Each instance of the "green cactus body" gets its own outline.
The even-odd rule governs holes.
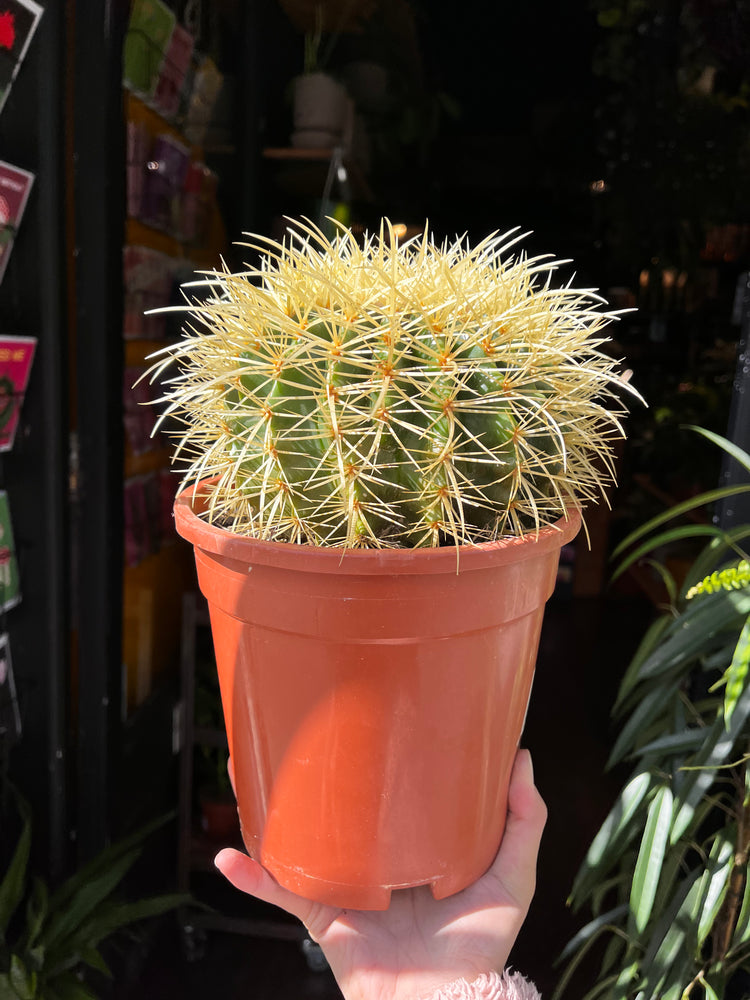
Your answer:
[[[178,413],[186,425],[177,454],[191,456],[185,480],[213,479],[208,517],[236,531],[263,538],[339,546],[432,546],[449,543],[466,544],[533,529],[560,518],[568,505],[592,500],[610,481],[610,442],[622,434],[617,416],[623,409],[616,363],[601,351],[600,329],[612,319],[592,293],[551,287],[553,265],[521,257],[502,260],[508,239],[495,237],[476,248],[434,246],[427,236],[401,247],[387,229],[361,247],[345,229],[331,244],[312,226],[306,239],[284,246],[263,244],[264,262],[259,271],[212,276],[221,294],[188,307],[199,322],[157,367],[159,373],[174,359],[181,369],[168,394],[170,412]]]

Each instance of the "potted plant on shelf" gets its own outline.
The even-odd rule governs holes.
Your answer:
[[[211,662],[201,663],[196,678],[194,714],[196,728],[194,781],[200,813],[201,830],[209,840],[231,843],[239,839],[239,825],[236,805],[227,768],[227,747],[223,727],[223,716],[215,664]]]
[[[331,148],[346,144],[353,114],[353,105],[344,86],[328,71],[328,65],[341,32],[357,30],[363,18],[369,17],[373,7],[372,2],[356,5],[349,0],[341,4],[328,2],[315,4],[313,12],[309,11],[310,4],[300,6],[295,0],[288,0],[284,5],[290,17],[302,26],[304,33],[304,72],[292,81],[293,95],[293,130],[291,140],[292,146],[306,148]]]
[[[308,223],[283,246],[261,237],[247,245],[262,256],[258,268],[210,274],[211,298],[185,306],[192,317],[182,342],[167,349],[151,373],[155,379],[176,363],[167,391],[167,412],[184,422],[176,455],[188,457],[184,489],[175,503],[176,530],[194,544],[200,585],[208,600],[229,745],[245,844],[279,881],[302,895],[348,907],[386,908],[393,888],[426,883],[441,898],[476,880],[493,859],[504,829],[508,778],[524,723],[545,601],[553,591],[560,548],[578,532],[581,506],[612,480],[610,445],[623,434],[620,366],[604,352],[604,328],[613,317],[593,292],[553,284],[554,259],[510,254],[519,234],[436,246],[427,233],[401,245],[386,222],[363,246],[343,227],[332,242]]]
[[[749,477],[746,485],[719,488],[676,505],[631,534],[615,552],[630,551],[618,568],[618,575],[656,550],[691,541],[703,545],[680,585],[663,565],[649,559],[666,585],[670,603],[648,629],[622,681],[613,714],[622,724],[610,756],[609,766],[629,762],[631,769],[621,792],[590,847],[575,880],[570,901],[576,910],[586,903],[594,915],[562,952],[567,964],[555,996],[565,995],[572,976],[589,953],[600,947],[601,972],[583,1000],[680,1000],[691,996],[713,1000],[746,997],[750,988],[750,882],[747,877],[750,835],[750,525],[744,523],[727,530],[712,522],[664,527],[679,516],[738,493],[750,491],[750,456],[722,437],[704,429],[693,428],[729,453]]]

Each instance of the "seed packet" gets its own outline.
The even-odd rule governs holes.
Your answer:
[[[24,212],[35,177],[32,173],[0,160],[0,283],[1,283]]]
[[[0,113],[3,107],[24,59],[44,9],[32,0],[0,0]]]
[[[147,98],[151,98],[154,94],[165,53],[168,48],[176,22],[176,14],[161,0],[133,0],[124,48],[123,82],[128,87]]]
[[[0,336],[0,453],[12,450],[37,343],[36,338],[21,336]]]
[[[22,728],[19,708],[13,672],[9,637],[7,633],[2,633],[0,637],[0,744],[4,741],[8,744],[13,744],[20,740]]]
[[[179,209],[179,201],[190,158],[189,149],[166,132],[155,138],[145,178],[142,206],[142,219],[150,225],[172,233],[176,228],[176,215]]]
[[[12,526],[8,495],[6,491],[0,491],[0,612],[6,611],[18,604],[21,599],[20,579]]]
[[[173,118],[178,114],[184,84],[193,54],[194,40],[193,35],[180,25],[176,25],[162,63],[154,97],[155,104],[166,117]]]

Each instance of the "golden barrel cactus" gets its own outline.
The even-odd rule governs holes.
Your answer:
[[[187,301],[189,319],[182,341],[165,349],[151,374],[162,378],[176,364],[167,381],[165,413],[183,421],[176,455],[187,459],[184,482],[212,479],[206,517],[232,531],[260,538],[328,546],[411,547],[474,543],[532,530],[560,519],[568,506],[594,500],[613,479],[611,448],[621,435],[623,381],[618,362],[606,354],[604,328],[616,316],[593,291],[552,283],[560,261],[511,252],[520,235],[491,236],[473,248],[461,240],[436,246],[426,229],[422,236],[401,244],[386,221],[379,233],[360,240],[344,228],[331,240],[309,223],[280,244],[257,236],[249,244],[262,263],[238,274],[220,270],[207,276],[208,297]]]

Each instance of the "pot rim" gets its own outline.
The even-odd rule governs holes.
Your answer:
[[[582,518],[580,506],[572,501],[563,517],[552,524],[520,536],[508,536],[474,545],[448,545],[436,548],[383,548],[351,549],[258,539],[237,534],[203,520],[195,511],[206,495],[201,492],[213,479],[207,479],[189,486],[177,495],[174,502],[175,527],[179,535],[202,551],[234,561],[309,572],[363,575],[430,574],[487,568],[537,557],[561,548],[578,534]]]

